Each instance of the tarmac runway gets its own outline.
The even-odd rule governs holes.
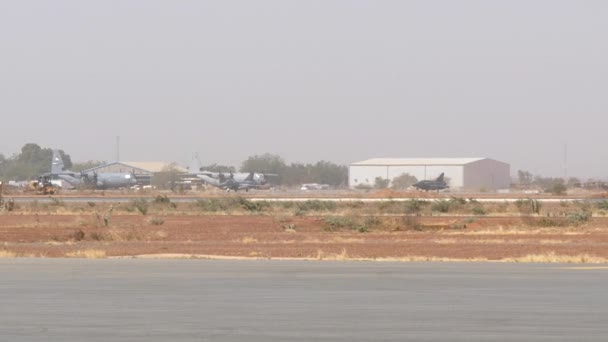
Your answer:
[[[155,197],[135,196],[12,196],[5,196],[6,200],[12,200],[17,203],[31,203],[35,202],[44,203],[52,203],[56,201],[61,201],[65,203],[85,203],[89,202],[98,203],[128,203],[136,199],[144,199],[148,201],[153,201]],[[442,197],[396,198],[385,197],[381,198],[349,197],[243,197],[253,201],[282,202],[301,202],[313,200],[323,201],[340,202],[401,202],[413,200],[427,201],[442,200],[448,200],[452,197]],[[580,198],[576,197],[568,198],[554,198],[546,197],[544,198],[535,198],[538,202],[547,203],[576,202],[580,201],[597,202],[604,201],[604,198]],[[528,198],[523,196],[521,197],[494,197],[490,198],[482,197],[465,197],[469,199],[479,202],[488,203],[509,203]],[[208,200],[214,198],[224,198],[237,197],[238,195],[233,193],[224,197],[204,197],[190,196],[170,197],[171,201],[177,203],[195,203],[200,200]]]
[[[8,341],[371,341],[605,341],[608,337],[608,267],[578,267],[570,265],[479,263],[411,263],[167,260],[104,259],[100,260],[71,259],[0,259],[0,340]]]

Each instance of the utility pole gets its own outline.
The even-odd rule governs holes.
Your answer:
[[[563,164],[564,172],[564,179],[567,184],[568,180],[568,147],[567,142],[564,146],[564,166]]]
[[[115,159],[117,162],[120,161],[120,136],[116,136],[116,152]]]

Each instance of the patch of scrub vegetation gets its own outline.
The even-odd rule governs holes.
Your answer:
[[[238,210],[242,210],[250,212],[263,212],[271,207],[270,203],[263,201],[254,201],[239,197],[234,198],[219,198],[201,199],[197,201],[196,205],[202,212],[229,212]]]
[[[577,226],[583,224],[587,222],[591,219],[592,215],[592,213],[588,211],[584,210],[580,210],[580,211],[575,212],[568,215],[568,222],[572,225]]]
[[[84,258],[91,259],[106,258],[107,256],[105,251],[103,250],[89,249],[87,250],[79,250],[71,252],[66,253],[65,255],[66,257],[75,258]]]
[[[336,210],[337,206],[336,202],[332,201],[309,200],[302,202],[296,202],[296,208],[301,211],[305,212],[312,211],[316,212],[325,211],[332,211]]]
[[[541,204],[538,200],[534,199],[520,199],[515,202],[515,204],[519,211],[523,214],[539,214],[541,209]]]
[[[431,206],[432,211],[442,213],[448,213],[450,210],[451,203],[449,201],[445,200],[437,200],[433,202],[432,207]]]
[[[325,225],[324,230],[330,232],[334,232],[338,231],[342,229],[348,229],[356,231],[360,233],[364,233],[369,232],[371,227],[379,225],[381,223],[378,219],[371,217],[366,218],[362,221],[361,218],[356,218],[344,216],[331,216],[325,218],[324,221]]]

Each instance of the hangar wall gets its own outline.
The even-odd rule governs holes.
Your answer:
[[[419,180],[435,180],[442,172],[449,181],[448,185],[453,189],[482,190],[493,190],[509,188],[511,180],[510,175],[510,166],[506,163],[487,158],[430,158],[426,159],[375,159],[354,163],[349,166],[349,187],[354,188],[360,185],[373,186],[377,177],[391,180],[405,173],[415,176]]]
[[[478,190],[485,190],[508,189],[511,183],[510,168],[509,164],[491,159],[485,159],[464,165],[464,188]]]
[[[419,180],[423,180],[427,179],[431,180],[435,179],[443,172],[450,181],[449,186],[458,188],[464,186],[464,176],[463,166],[450,165],[446,166],[436,165],[422,165],[400,166],[378,166],[356,165],[349,166],[349,184],[352,188],[362,184],[373,186],[376,178],[378,177],[391,180],[405,173],[415,176]]]

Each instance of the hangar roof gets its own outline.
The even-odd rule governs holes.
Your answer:
[[[165,171],[170,167],[174,167],[176,171],[182,172],[186,172],[186,169],[174,163],[164,162],[160,162],[114,162],[102,165],[86,170],[88,172],[96,170],[107,167],[113,165],[123,165],[128,168],[132,168],[142,170],[151,173],[157,173]]]
[[[353,166],[407,166],[442,165],[463,165],[483,160],[488,158],[375,158],[357,162],[351,164]]]

